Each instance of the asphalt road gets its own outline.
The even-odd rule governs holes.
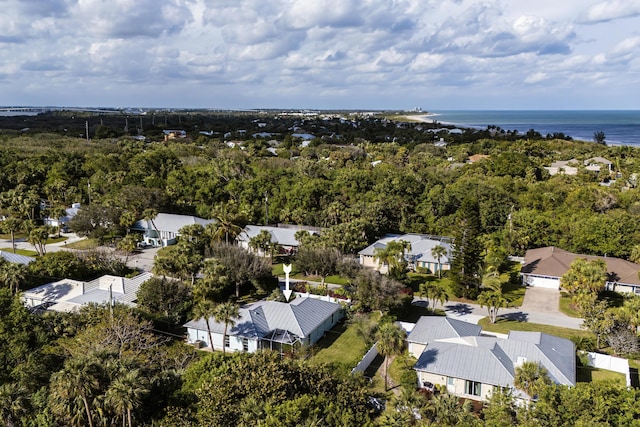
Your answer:
[[[559,291],[539,288],[527,288],[524,301],[521,307],[499,309],[499,317],[510,319],[575,329],[580,329],[583,319],[568,317],[558,310]],[[469,322],[476,323],[488,314],[487,308],[476,304],[456,302],[448,302],[443,305],[437,304],[435,308],[443,309],[447,316]],[[151,271],[155,255],[160,248],[145,248],[134,254],[123,258],[129,267],[142,271]],[[64,242],[45,245],[47,252],[54,252],[67,249],[67,244],[84,239],[72,233],[63,233],[68,239]],[[16,241],[16,248],[34,250],[33,245],[23,240]],[[416,297],[413,303],[428,306],[428,302],[424,298]],[[11,240],[6,240],[1,246],[11,248]],[[340,287],[328,283],[328,287]],[[291,278],[291,282],[299,281]],[[280,279],[284,283],[284,278]]]

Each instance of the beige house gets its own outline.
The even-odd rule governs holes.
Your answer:
[[[510,389],[516,397],[526,397],[522,391],[516,389],[514,383],[517,367],[526,362],[537,362],[548,371],[551,380],[558,384],[575,385],[576,377],[575,346],[571,341],[543,333],[513,331],[505,338],[483,335],[481,328],[477,325],[445,317],[433,316],[422,316],[416,324],[407,339],[410,354],[419,359],[414,367],[418,376],[418,387],[442,386],[450,393],[463,398],[482,401],[489,399],[495,390]]]
[[[606,289],[622,293],[633,293],[640,294],[640,265],[618,258],[575,254],[556,247],[545,247],[528,250],[525,255],[524,264],[521,269],[522,285],[556,289],[560,289],[560,279],[569,269],[574,259],[581,258],[589,261],[596,260],[601,260],[605,262],[607,269]]]

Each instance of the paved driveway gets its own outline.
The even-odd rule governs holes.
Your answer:
[[[561,314],[559,310],[560,291],[556,289],[552,289],[535,287],[527,287],[525,294],[524,300],[520,309],[525,312],[531,312],[555,314]]]

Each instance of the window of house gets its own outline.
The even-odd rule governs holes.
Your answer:
[[[225,336],[224,345],[224,346],[228,348],[229,346],[230,348],[230,338],[229,336]]]
[[[249,343],[247,338],[244,338],[242,339],[243,351],[248,352],[249,350]]]
[[[465,390],[466,394],[476,396],[480,396],[481,394],[481,384],[480,382],[470,381],[466,381],[465,384]]]
[[[447,385],[452,386],[454,385],[455,379],[456,378],[451,377],[447,377]]]

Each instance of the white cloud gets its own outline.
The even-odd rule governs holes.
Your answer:
[[[133,98],[139,104],[175,102],[172,97],[158,95],[170,88],[195,106],[226,106],[246,107],[297,104],[318,108],[372,102],[386,108],[422,105],[427,95],[436,94],[448,104],[485,96],[530,99],[530,84],[550,96],[565,96],[606,81],[615,86],[636,84],[640,54],[640,5],[637,0],[602,2],[598,0],[540,0],[533,2],[498,0],[191,0],[47,0],[0,0],[3,12],[0,16],[0,89],[4,103],[24,104],[25,98],[49,105],[75,98],[96,106],[119,98],[122,105]],[[610,93],[629,98],[624,105],[640,101],[627,90]],[[24,87],[24,100],[16,87]],[[610,104],[618,102],[611,94]]]
[[[617,0],[615,1],[601,2],[590,7],[585,14],[584,21],[588,23],[592,23],[605,22],[620,19],[640,16],[640,2],[636,0]]]

